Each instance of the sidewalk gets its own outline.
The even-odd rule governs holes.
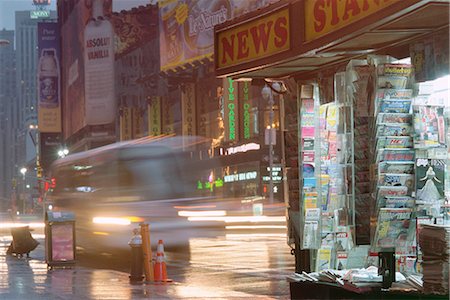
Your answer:
[[[38,239],[40,243],[37,249],[31,252],[29,259],[10,256],[6,255],[6,250],[11,240],[11,236],[0,236],[0,299],[111,299],[206,299],[210,298],[219,299],[240,299],[244,298],[259,299],[274,299],[269,297],[258,296],[217,288],[188,285],[178,282],[167,284],[146,284],[130,285],[127,273],[109,270],[92,269],[76,266],[72,268],[48,270],[45,261],[43,239]]]

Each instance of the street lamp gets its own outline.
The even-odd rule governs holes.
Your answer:
[[[25,179],[25,175],[27,171],[27,168],[26,167],[22,167],[20,170],[21,175],[22,173],[23,179]]]

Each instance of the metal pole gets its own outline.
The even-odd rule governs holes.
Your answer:
[[[270,110],[269,115],[269,123],[270,128],[269,135],[269,174],[269,204],[273,204],[274,200],[273,181],[273,136],[272,136],[274,128],[273,129],[274,115],[273,104],[274,106],[273,92],[271,91],[270,90],[269,99]]]

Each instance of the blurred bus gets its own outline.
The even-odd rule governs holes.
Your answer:
[[[47,198],[56,210],[76,212],[77,244],[88,250],[95,250],[106,248],[128,248],[127,243],[131,236],[132,229],[138,227],[139,223],[146,222],[150,224],[152,239],[164,239],[167,244],[186,243],[190,236],[201,234],[200,228],[206,229],[202,232],[212,234],[214,226],[223,227],[223,222],[214,222],[214,216],[224,215],[226,211],[234,210],[233,203],[210,195],[200,195],[197,186],[198,180],[221,168],[214,158],[201,159],[198,154],[210,146],[210,140],[198,137],[162,137],[158,138],[144,138],[132,141],[117,143],[71,155],[55,161],[51,168],[51,176],[55,184]],[[213,216],[211,222],[191,222],[189,216]]]

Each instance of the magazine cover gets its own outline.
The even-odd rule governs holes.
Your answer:
[[[315,169],[315,168],[313,164],[303,164],[302,167],[303,174],[303,178],[309,178],[314,177]]]
[[[303,152],[303,162],[308,163],[313,163],[314,161],[315,156],[314,152]]]
[[[304,138],[303,141],[303,150],[306,151],[314,151],[314,139],[312,138]]]
[[[413,142],[412,137],[408,136],[390,136],[386,137],[379,137],[377,140],[377,146],[376,144],[377,149],[386,148],[412,148],[413,144]]]
[[[385,200],[385,207],[388,208],[414,208],[415,203],[415,199],[411,197],[407,196],[402,196],[398,197],[386,197]]]
[[[445,160],[429,159],[416,159],[416,198],[418,203],[425,204],[433,204],[440,200],[444,200],[444,177],[446,165]]]
[[[445,107],[437,106],[413,106],[413,113],[414,117],[413,121],[414,127],[414,148],[430,148],[434,147],[445,146],[445,129],[443,112]]]
[[[379,163],[378,168],[378,173],[381,174],[393,173],[398,174],[414,174],[414,162],[412,161],[408,162],[402,161],[404,162],[390,161],[384,161]]]
[[[379,251],[383,248],[392,248],[390,247],[401,248],[406,247],[408,239],[411,234],[409,231],[412,214],[412,209],[398,208],[380,208],[378,215],[378,220],[373,245],[374,250]]]
[[[404,186],[378,186],[377,197],[377,198],[381,197],[398,196],[406,196],[408,193],[408,187]]]
[[[348,267],[347,266],[348,253],[344,251],[338,251],[336,255],[337,260],[336,263],[336,268],[339,270],[344,270]]]
[[[408,113],[410,112],[411,104],[411,99],[407,100],[407,99],[387,99],[379,101],[379,108],[378,112],[383,113]]]
[[[403,162],[408,161],[414,161],[415,153],[416,152],[412,149],[404,148],[406,149],[399,148],[397,149],[379,149],[377,152],[377,164],[378,162],[389,161],[399,161]]]
[[[349,237],[348,232],[337,232],[336,235],[336,251],[345,251],[349,249],[350,248]]]
[[[413,90],[411,89],[378,89],[376,94],[376,98],[381,100],[384,99],[411,99],[413,95]]]
[[[318,272],[322,270],[329,269],[331,268],[331,256],[332,252],[331,248],[320,248],[319,250],[318,248],[317,256],[316,271]]]
[[[386,173],[384,174],[380,174],[379,176],[378,185],[383,186],[405,186],[409,188],[407,189],[412,189],[414,186],[414,175],[412,174],[402,174]]]
[[[410,124],[400,123],[395,123],[393,124],[382,124],[378,125],[377,130],[377,137],[382,136],[410,136],[412,133],[412,127]]]
[[[378,88],[389,89],[405,89],[407,85],[408,81],[408,77],[404,76],[379,76],[377,79],[377,84]]]
[[[412,114],[402,113],[379,113],[377,117],[377,124],[394,123],[404,123],[411,124],[412,122]]]
[[[411,75],[412,69],[412,65],[410,64],[397,64],[385,63],[387,64],[382,64],[377,66],[377,71],[378,75],[397,76],[405,76],[407,77]]]

